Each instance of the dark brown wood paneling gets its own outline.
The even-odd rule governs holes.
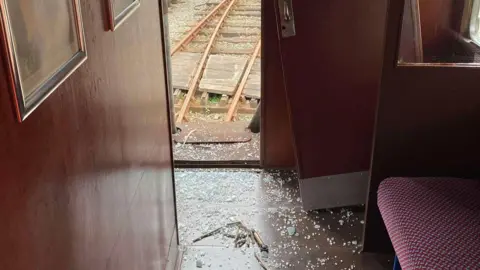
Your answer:
[[[377,190],[381,181],[390,176],[429,176],[480,177],[480,127],[477,122],[480,117],[480,93],[478,89],[478,79],[480,75],[480,69],[467,67],[419,67],[396,67],[396,59],[403,6],[403,0],[392,0],[390,2],[381,88],[378,111],[374,147],[364,241],[364,251],[373,252],[390,252],[392,247],[377,206]]]
[[[419,0],[421,23],[422,38],[423,42],[424,61],[428,62],[455,61],[453,60],[448,60],[452,58],[452,47],[455,40],[453,39],[451,27],[457,23],[452,21],[453,9],[457,6],[462,7],[464,1],[440,0]]]
[[[141,7],[116,32],[105,32],[104,17],[101,0],[81,0],[82,4],[89,60],[76,72],[23,123],[18,123],[13,112],[4,66],[0,67],[0,197],[0,269],[30,270],[101,269],[164,269],[175,226],[170,140],[158,1],[142,1]]]
[[[262,139],[261,143],[262,153],[262,166],[265,168],[293,168],[296,164],[290,120],[287,107],[287,103],[281,63],[274,6],[275,1],[271,0],[262,0],[262,40],[263,47],[262,58],[262,74],[263,78],[262,97]]]
[[[418,0],[420,9],[421,17],[422,38],[425,47],[435,46],[438,43],[443,41],[447,36],[446,30],[450,27],[450,16],[452,8],[452,0]]]
[[[440,0],[436,1],[426,0],[411,0],[406,2],[404,18],[403,20],[400,51],[401,58],[403,62],[416,62],[434,63],[447,62],[451,63],[460,62],[466,63],[474,61],[473,52],[471,48],[472,44],[468,43],[464,38],[469,38],[468,29],[469,17],[468,4],[463,0],[454,1],[448,0]],[[411,3],[418,4],[420,12],[421,24],[415,23],[415,15],[412,18]],[[420,44],[424,57],[411,57],[416,44]],[[421,38],[415,38],[414,34],[411,29],[421,29]],[[420,40],[424,39],[423,45],[416,40]]]
[[[450,27],[455,31],[460,33],[465,34],[469,33],[469,26],[473,5],[472,6],[473,1],[469,0],[457,0],[452,2],[451,10],[450,15]]]
[[[381,0],[370,1],[367,6],[364,1],[340,0],[326,0],[320,1],[310,0],[295,4],[293,8],[296,27],[296,36],[281,40],[281,51],[285,70],[286,88],[295,140],[295,144],[299,165],[300,178],[309,178],[369,170],[376,104],[380,77],[384,32],[385,10],[385,1]]]
[[[423,44],[421,32],[420,19],[421,21],[420,15],[419,4],[418,0],[408,0],[405,5],[404,12],[402,27],[402,33],[400,43],[399,53],[399,57],[402,62],[410,62],[423,61]]]

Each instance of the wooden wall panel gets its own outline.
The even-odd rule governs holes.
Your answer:
[[[404,15],[402,36],[400,54],[404,62],[447,63],[466,63],[474,61],[473,57],[473,53],[477,48],[472,51],[472,45],[467,42],[464,38],[469,38],[468,30],[469,18],[469,4],[464,0],[453,1],[449,0],[438,0],[434,1],[428,0],[410,0],[406,2],[406,12]],[[420,40],[423,40],[422,50],[424,57],[417,57],[417,59],[412,57],[412,45],[418,43],[412,34],[410,30],[417,28],[413,25],[414,21],[407,7],[411,2],[418,3],[420,12],[421,23],[419,24],[422,35]]]
[[[262,0],[262,33],[263,42],[262,63],[263,67],[262,108],[262,140],[261,144],[262,150],[262,165],[266,168],[293,168],[296,164],[295,155],[293,145],[293,138],[287,104],[283,74],[280,55],[274,4],[277,3],[273,0]]]
[[[408,63],[419,62],[423,62],[423,44],[421,32],[419,3],[418,0],[408,0],[405,4],[403,19],[401,36],[399,48],[399,55],[400,61]]]
[[[142,1],[140,9],[114,32],[105,32],[103,1],[81,0],[89,58],[87,62],[76,72],[23,123],[18,123],[13,112],[4,66],[0,67],[0,248],[0,269],[30,270],[101,269],[151,269],[164,267],[175,224],[169,128],[158,1]]]
[[[447,36],[446,30],[450,27],[450,15],[452,10],[453,0],[419,0],[419,4],[421,17],[422,39],[425,47],[433,46],[445,39]]]
[[[424,62],[467,62],[471,61],[471,55],[465,51],[458,42],[452,31],[460,31],[461,17],[459,11],[463,9],[465,4],[463,0],[419,0],[422,36],[423,42]]]
[[[369,168],[375,113],[381,70],[385,14],[385,1],[381,0],[370,1],[367,6],[363,1],[341,0],[330,0],[318,1],[312,0],[295,4],[293,8],[295,18],[296,36],[281,40],[281,50],[287,86],[287,96],[291,117],[300,177],[303,179],[365,171]]]
[[[480,127],[478,123],[480,116],[480,93],[478,89],[479,68],[469,67],[423,67],[419,66],[396,67],[396,60],[403,4],[402,0],[390,1],[382,79],[377,118],[366,221],[364,241],[364,251],[373,252],[388,252],[393,250],[377,205],[377,192],[379,184],[387,177],[398,176],[443,176],[480,178]]]

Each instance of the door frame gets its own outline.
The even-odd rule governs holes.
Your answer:
[[[165,8],[166,1],[162,0],[158,0],[159,8],[160,23],[162,48],[163,48],[163,56],[162,62],[164,71],[165,85],[167,100],[166,100],[169,117],[167,117],[169,131],[168,133],[170,145],[170,168],[172,184],[174,206],[175,218],[175,229],[170,241],[168,252],[168,259],[166,267],[167,270],[179,269],[181,262],[182,253],[179,247],[180,243],[178,231],[178,218],[176,190],[174,169],[173,142],[172,134],[176,133],[176,128],[174,118],[174,113],[172,116],[173,97],[171,89],[170,55],[170,48],[168,38],[168,25],[167,16],[163,16],[168,12],[168,4]]]
[[[261,167],[267,169],[276,169],[293,170],[297,169],[297,160],[294,149],[293,136],[290,117],[285,89],[284,75],[282,67],[280,51],[280,45],[278,37],[278,29],[276,21],[277,4],[277,0],[261,0],[262,15],[261,19],[262,43],[262,51],[261,97],[262,101],[261,114],[262,118],[261,125],[261,140],[260,144],[261,150],[260,155],[261,163]]]

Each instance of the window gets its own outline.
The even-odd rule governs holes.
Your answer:
[[[470,66],[480,66],[479,57],[480,59],[480,0],[450,1],[412,0],[405,0],[398,56],[398,65],[414,65],[418,64],[422,65],[453,66],[465,65]]]
[[[472,11],[472,15],[470,23],[470,38],[478,45],[480,45],[480,0],[474,0],[474,3]]]

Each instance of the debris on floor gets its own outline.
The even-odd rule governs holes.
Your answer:
[[[207,238],[215,235],[220,234],[233,239],[235,249],[236,248],[242,248],[244,245],[248,248],[252,248],[256,247],[254,253],[255,258],[263,269],[268,270],[268,268],[265,263],[264,260],[268,259],[268,255],[269,249],[263,240],[258,232],[253,229],[249,229],[248,227],[243,224],[240,220],[239,222],[233,222],[205,234],[193,240],[193,244]],[[202,268],[202,262],[197,259],[197,268]],[[260,252],[261,256],[258,255]],[[257,251],[257,247],[258,249],[258,254]]]
[[[294,227],[288,227],[287,229],[289,236],[292,236],[296,234],[296,228]]]
[[[182,268],[186,270],[196,269],[196,262],[199,258],[203,263],[202,269],[266,269],[256,260],[255,253],[269,270],[284,269],[365,269],[371,270],[384,269],[377,261],[376,256],[371,262],[359,254],[362,248],[363,218],[364,213],[362,207],[333,209],[307,212],[302,207],[296,174],[292,172],[277,171],[267,172],[249,169],[179,169],[175,171],[180,242],[185,248],[185,255]],[[254,228],[268,246],[268,258],[264,259],[260,248],[247,238],[241,237],[237,239],[237,230],[235,226],[196,241],[198,237],[213,231],[223,224],[235,223],[240,221],[248,228]],[[369,266],[364,268],[365,262]]]

